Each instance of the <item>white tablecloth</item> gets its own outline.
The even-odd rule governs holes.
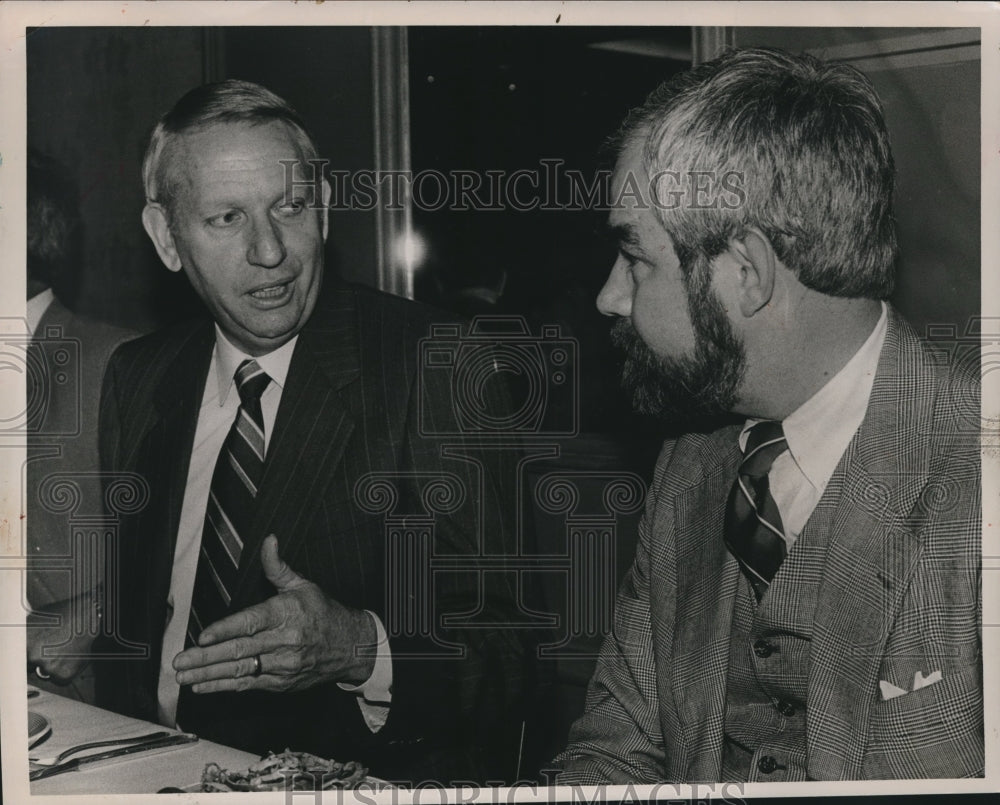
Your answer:
[[[33,782],[30,785],[32,794],[120,794],[153,793],[166,786],[185,787],[197,784],[207,762],[217,762],[224,768],[235,770],[245,769],[259,758],[255,755],[207,741],[201,740],[196,743],[153,752],[127,756]],[[28,699],[28,710],[46,717],[52,726],[52,735],[29,752],[33,756],[50,757],[69,747],[90,741],[135,736],[166,729],[157,725],[123,716],[70,699],[42,691],[38,697]]]

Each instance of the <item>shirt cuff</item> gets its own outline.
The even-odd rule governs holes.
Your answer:
[[[387,635],[381,620],[375,613],[365,610],[373,620],[376,630],[376,657],[374,667],[370,678],[360,685],[352,685],[345,683],[337,683],[341,689],[359,694],[357,699],[362,716],[366,724],[373,733],[379,731],[384,725],[387,719],[392,695],[392,660]]]

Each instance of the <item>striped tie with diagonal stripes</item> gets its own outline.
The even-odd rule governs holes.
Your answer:
[[[252,506],[263,471],[265,447],[263,419],[260,398],[271,380],[255,360],[244,360],[234,375],[241,403],[235,419],[217,459],[211,484],[204,525],[188,626],[187,645],[195,645],[199,634],[205,627],[224,616],[228,610],[243,547],[243,539],[249,531]]]
[[[780,514],[769,490],[768,474],[775,459],[788,449],[780,422],[764,421],[754,425],[749,431],[743,458],[735,481],[728,498],[725,517],[725,542],[730,552],[737,560],[750,582],[759,602],[784,559],[787,551]]]

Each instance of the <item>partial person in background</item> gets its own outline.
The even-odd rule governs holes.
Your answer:
[[[494,276],[477,284],[473,283],[465,284],[446,294],[445,299],[448,308],[455,310],[465,316],[472,317],[482,315],[498,315],[500,311],[500,305],[507,279],[506,271],[500,269]]]
[[[516,247],[503,239],[503,233],[498,231],[488,247],[483,249],[480,230],[469,227],[457,227],[440,233],[435,240],[431,234],[419,236],[423,255],[421,269],[415,277],[417,297],[443,309],[453,311],[469,319],[482,315],[507,315],[511,312],[506,295],[509,266],[518,259]],[[468,260],[468,254],[476,254],[476,260]]]
[[[601,312],[618,318],[612,334],[626,354],[623,381],[637,408],[687,425],[688,434],[664,443],[650,490],[633,565],[619,591],[613,623],[589,687],[585,713],[572,727],[558,783],[771,781],[972,777],[984,774],[981,566],[980,364],[953,361],[928,350],[888,300],[894,281],[893,160],[880,101],[869,79],[850,66],[765,49],[733,50],[664,84],[628,117],[619,135],[609,225],[620,251],[597,301]]]
[[[25,595],[30,608],[27,652],[32,684],[91,702],[94,697],[93,671],[82,659],[58,656],[72,650],[73,627],[70,621],[74,604],[80,612],[96,609],[92,576],[86,578],[86,557],[73,556],[74,566],[71,571],[52,569],[52,562],[72,554],[69,514],[54,506],[44,481],[56,474],[69,477],[80,493],[80,511],[101,512],[102,488],[95,474],[99,468],[97,436],[100,389],[105,367],[116,346],[139,334],[79,315],[71,310],[82,271],[82,232],[75,186],[65,167],[46,155],[29,147],[27,173],[27,318],[31,339],[28,357],[34,370],[26,375],[29,406],[27,462],[25,472],[27,570]]]
[[[257,84],[231,80],[196,88],[180,99],[155,128],[145,156],[143,225],[168,270],[183,271],[207,307],[205,315],[122,346],[111,360],[101,401],[101,458],[105,471],[139,473],[151,491],[147,508],[121,519],[121,638],[151,647],[148,660],[100,663],[99,702],[127,714],[196,732],[204,738],[256,752],[289,748],[343,760],[361,760],[380,776],[415,781],[511,779],[516,766],[527,653],[521,634],[502,625],[518,621],[517,591],[509,574],[461,569],[461,558],[516,554],[515,454],[490,451],[459,426],[449,372],[424,372],[419,344],[434,323],[454,323],[449,315],[323,274],[330,185],[313,172],[317,149],[296,113],[284,100]],[[453,572],[431,571],[429,559],[445,555],[459,563]],[[504,398],[499,387],[478,402],[501,414]],[[388,533],[386,515],[410,514],[394,537]]]

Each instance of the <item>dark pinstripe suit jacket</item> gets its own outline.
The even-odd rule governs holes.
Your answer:
[[[840,462],[819,506],[835,508],[814,622],[807,700],[807,774],[813,779],[956,777],[981,775],[984,763],[980,601],[981,513],[979,359],[959,362],[928,352],[897,313],[890,311],[888,330],[865,419]],[[606,641],[588,692],[586,711],[572,728],[559,782],[719,781],[726,699],[726,675],[731,623],[739,570],[722,541],[724,504],[738,464],[737,428],[730,427],[708,435],[690,435],[664,445],[642,523],[636,559],[619,593],[613,631]],[[910,691],[915,673],[943,672],[939,683],[883,701],[879,684],[882,679]]]
[[[418,400],[418,341],[439,313],[414,303],[359,287],[335,284],[328,278],[312,317],[300,333],[283,392],[256,506],[254,530],[247,539],[231,609],[238,610],[274,594],[260,572],[259,543],[273,532],[290,567],[345,605],[373,610],[386,621],[385,517],[358,506],[354,485],[369,472],[396,472],[409,478],[453,474],[465,488],[465,500],[454,513],[437,517],[434,550],[446,554],[475,554],[482,538],[486,552],[513,552],[513,464],[501,466],[494,450],[484,473],[468,462],[440,457],[440,441],[419,435],[418,409],[433,413],[447,430],[452,409],[450,380],[442,373],[429,373]],[[300,749],[331,757],[366,761],[376,774],[395,778],[480,779],[487,775],[507,775],[512,761],[510,731],[518,727],[524,650],[516,632],[491,628],[437,629],[438,635],[461,643],[465,659],[406,659],[416,649],[441,654],[426,638],[390,638],[395,678],[388,724],[374,736],[363,723],[355,696],[329,684],[294,693],[217,694],[198,697],[201,736],[254,751]],[[121,635],[151,646],[149,659],[102,663],[98,689],[106,706],[155,721],[156,685],[172,560],[195,427],[214,340],[213,324],[207,320],[162,331],[124,345],[110,360],[102,401],[101,454],[105,470],[137,472],[147,480],[152,494],[147,508],[121,521]],[[435,574],[435,616],[482,607],[481,621],[509,623],[516,604],[512,582],[492,579],[485,593],[475,572]],[[404,480],[397,511],[419,510],[417,480]],[[485,505],[500,514],[479,522]]]

